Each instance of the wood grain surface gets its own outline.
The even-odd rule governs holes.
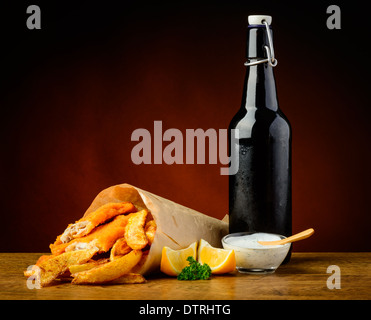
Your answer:
[[[371,252],[361,253],[293,253],[290,263],[282,266],[272,275],[255,275],[235,273],[226,275],[212,276],[211,280],[195,281],[179,281],[161,274],[147,277],[147,282],[143,284],[97,285],[74,285],[57,281],[50,286],[40,289],[28,289],[23,271],[30,265],[35,263],[41,253],[0,253],[0,300],[16,299],[23,300],[98,299],[153,300],[241,300],[250,299],[254,300],[267,299],[315,299],[338,300],[371,299]],[[327,268],[331,265],[336,265],[340,267],[341,273],[341,288],[330,290],[327,286],[327,279],[331,274],[327,274]]]

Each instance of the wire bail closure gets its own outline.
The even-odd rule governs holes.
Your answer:
[[[266,20],[262,20],[262,22],[266,27],[268,39],[269,47],[268,46],[264,46],[265,49],[267,53],[267,59],[262,59],[255,61],[251,62],[247,61],[244,63],[244,66],[251,66],[263,63],[268,63],[271,67],[275,67],[278,63],[278,61],[279,60],[275,59],[273,44],[268,22]]]

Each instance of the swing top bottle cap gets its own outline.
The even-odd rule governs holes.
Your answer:
[[[262,21],[264,20],[269,24],[267,25],[271,25],[272,21],[272,17],[267,15],[252,15],[248,16],[248,21],[249,25],[263,25],[263,23]]]
[[[268,58],[267,53],[265,47],[266,46],[270,47],[266,27],[263,21],[267,22],[269,26],[269,29],[271,29],[270,25],[272,22],[272,17],[267,15],[249,15],[248,18],[248,23],[249,23],[247,35],[246,58],[250,59],[257,58],[265,59]]]

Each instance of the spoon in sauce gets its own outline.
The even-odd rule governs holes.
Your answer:
[[[259,244],[264,245],[282,245],[288,243],[294,242],[305,239],[309,237],[314,233],[314,229],[311,228],[306,230],[291,236],[284,239],[272,241],[258,241]]]

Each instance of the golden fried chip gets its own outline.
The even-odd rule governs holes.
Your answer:
[[[144,248],[148,244],[148,240],[144,230],[144,226],[148,212],[146,209],[131,214],[128,221],[127,225],[125,229],[125,238],[129,247],[135,250],[139,250]]]
[[[43,262],[48,260],[49,259],[53,258],[55,256],[51,255],[43,255],[41,256],[40,256],[36,263],[36,265],[39,265]]]
[[[95,260],[91,260],[83,264],[77,264],[69,266],[69,272],[72,274],[80,272],[89,270],[105,263],[109,262],[109,259],[107,258],[103,258],[105,259]]]
[[[139,262],[142,256],[142,251],[138,250],[134,250],[130,252],[130,253],[115,260],[102,265],[87,271],[80,272],[72,275],[74,278],[72,282],[74,284],[93,284],[106,283],[121,277],[125,274],[129,273],[134,266]]]
[[[87,262],[99,250],[95,247],[94,249],[86,250],[75,251],[64,253],[49,259],[43,262],[38,266],[40,271],[40,285],[45,286],[49,284],[60,275],[64,273],[68,268],[71,265],[79,264]]]
[[[29,266],[29,268],[25,271],[24,272],[24,276],[29,277],[37,273],[39,269],[38,268],[38,267],[41,263],[54,257],[54,255],[41,255],[35,264],[36,265]]]
[[[153,242],[155,234],[157,227],[157,226],[154,220],[151,220],[147,222],[145,226],[145,233],[148,240],[148,243],[151,245]]]
[[[28,267],[27,270],[24,271],[24,276],[28,277],[35,276],[37,273],[39,269],[37,265],[32,265]]]
[[[117,240],[111,249],[110,256],[110,260],[112,261],[122,256],[127,254],[132,250],[128,245],[125,238],[124,237]]]
[[[145,283],[146,281],[146,280],[141,274],[133,273],[129,273],[122,276],[121,277],[109,282],[109,284],[134,284]]]

